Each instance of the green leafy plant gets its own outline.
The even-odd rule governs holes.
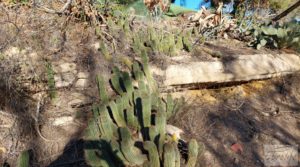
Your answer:
[[[164,99],[160,97],[156,83],[150,72],[148,64],[148,58],[144,50],[142,53],[142,61],[133,63],[131,72],[122,71],[114,67],[111,79],[110,78],[111,85],[117,96],[113,98],[107,96],[104,81],[101,76],[96,77],[99,89],[100,103],[93,106],[93,117],[89,122],[88,126],[85,132],[85,157],[88,164],[92,166],[142,166],[157,167],[162,166],[167,167],[172,166],[180,166],[180,155],[178,146],[176,141],[166,134],[166,128],[167,120],[179,110],[184,99],[173,99],[170,94]],[[193,139],[189,151],[189,159],[185,162],[191,166],[195,166],[198,153],[198,143]]]
[[[277,26],[267,26],[263,25],[258,27],[253,30],[254,41],[250,42],[250,46],[253,46],[259,49],[264,46],[272,48],[279,48],[277,49],[286,48],[295,48],[299,50],[300,44],[300,25],[298,24],[294,24],[290,23],[283,26],[275,25]]]

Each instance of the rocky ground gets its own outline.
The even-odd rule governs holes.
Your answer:
[[[126,66],[114,61],[121,55],[113,55],[113,61],[107,61],[99,49],[101,40],[95,34],[94,30],[86,24],[76,20],[69,20],[65,17],[34,10],[24,7],[8,11],[1,8],[0,21],[6,24],[0,24],[0,29],[3,36],[0,41],[0,164],[7,162],[15,167],[15,161],[20,152],[26,149],[31,149],[34,156],[33,166],[86,166],[83,155],[81,136],[89,118],[92,104],[98,100],[95,76],[101,73],[107,81],[110,74],[110,70],[113,65]],[[202,153],[199,157],[199,166],[263,166],[263,144],[281,144],[300,145],[300,128],[299,109],[300,97],[299,82],[300,76],[296,74],[291,76],[234,85],[224,85],[205,87],[199,90],[187,90],[171,93],[176,97],[183,96],[187,99],[183,110],[170,122],[186,131],[183,138],[195,138],[203,144]],[[246,47],[246,44],[231,40],[231,42],[225,41],[209,42],[201,46],[221,52],[225,56],[229,56],[233,53],[257,53],[259,51]],[[191,53],[190,57],[200,61],[215,61],[216,58],[201,49]],[[171,61],[167,56],[160,57],[156,55],[151,57],[152,64],[163,68],[164,64]],[[230,148],[233,143],[238,143],[243,147],[243,151],[238,154],[233,152]],[[123,53],[128,57],[132,56],[126,49]],[[274,51],[263,51],[259,53]]]

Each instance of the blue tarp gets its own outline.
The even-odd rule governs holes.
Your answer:
[[[175,0],[174,4],[190,9],[194,10],[198,10],[203,6],[207,7],[205,8],[210,8],[211,6],[211,0]]]

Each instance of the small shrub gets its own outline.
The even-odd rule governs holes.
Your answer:
[[[51,99],[54,99],[56,96],[55,84],[54,73],[51,63],[47,62],[46,64],[47,80],[48,85],[49,93]]]
[[[254,41],[251,42],[250,45],[255,47],[259,49],[264,46],[272,48],[279,48],[277,49],[286,48],[294,48],[299,50],[300,38],[300,24],[290,23],[282,26],[278,25],[274,26],[270,25],[270,26],[263,25],[254,29],[253,28],[253,33]]]

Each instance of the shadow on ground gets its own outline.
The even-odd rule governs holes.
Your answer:
[[[258,81],[237,86],[217,89],[193,91],[194,92],[184,92],[186,97],[192,97],[187,101],[192,105],[187,105],[183,111],[171,122],[179,127],[184,129],[186,138],[195,138],[203,144],[203,151],[199,158],[198,166],[211,166],[216,167],[220,166],[233,167],[240,167],[244,166],[251,167],[264,166],[264,145],[277,144],[296,146],[300,144],[300,131],[299,127],[300,117],[300,88],[297,83],[299,83],[299,75],[295,75],[266,81]],[[231,150],[231,146],[236,143],[240,144],[244,150],[240,153],[236,153]]]

